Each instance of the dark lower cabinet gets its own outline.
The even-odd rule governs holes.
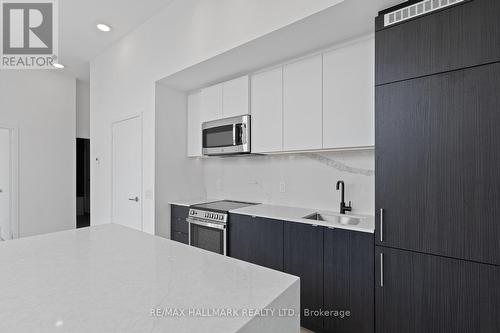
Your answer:
[[[476,263],[468,261],[381,247],[377,247],[375,256],[376,266],[376,283],[375,287],[376,301],[376,333],[423,333],[491,333],[500,332],[500,267],[496,266]]]
[[[171,235],[171,239],[178,242],[188,245],[189,245],[189,243],[188,234],[176,231],[173,231]]]
[[[230,214],[228,233],[228,255],[234,258],[242,260],[276,270],[283,271],[283,221],[262,218],[235,214]]]
[[[301,322],[301,325],[312,330],[321,330],[323,326],[323,317],[312,315],[313,311],[318,311],[323,309],[323,255],[324,247],[323,242],[324,228],[305,224],[285,222],[284,227],[284,272],[300,277]]]
[[[188,224],[186,220],[188,216],[189,208],[185,206],[171,205],[171,238],[172,240],[186,244],[189,244],[188,233],[189,233],[188,228]]]
[[[328,229],[324,230],[324,309],[330,311],[338,311],[338,315],[324,317],[324,331],[334,333],[372,333],[374,329],[374,245],[373,234],[337,229]]]

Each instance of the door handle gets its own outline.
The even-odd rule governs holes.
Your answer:
[[[139,201],[139,197],[135,196],[137,197],[131,198],[127,199],[130,201],[140,202]]]

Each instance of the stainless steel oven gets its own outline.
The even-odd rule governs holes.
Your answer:
[[[186,220],[188,222],[189,238],[189,245],[224,255],[228,255],[228,236],[227,232],[229,223],[229,211],[248,206],[255,205],[255,203],[242,202],[226,200],[210,202],[190,206],[188,217]]]
[[[251,151],[251,127],[251,116],[249,115],[240,116],[234,117],[211,121],[203,123],[202,128],[202,139],[203,155],[210,156],[244,154],[249,154]]]
[[[221,216],[225,215],[222,220],[216,221],[215,218],[205,217],[201,218],[191,217],[187,218],[189,229],[189,245],[220,254],[227,255],[227,214],[221,214]],[[190,216],[198,216],[196,215],[204,216],[206,212],[190,209]],[[210,215],[214,213],[206,213]]]

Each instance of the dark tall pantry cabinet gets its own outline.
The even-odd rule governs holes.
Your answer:
[[[383,11],[376,20],[376,178],[375,324],[377,333],[500,332],[500,0],[495,0],[451,1],[454,5],[392,25],[384,27],[384,16],[392,10]]]

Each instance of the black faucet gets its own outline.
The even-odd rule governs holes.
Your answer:
[[[349,202],[349,206],[346,206],[344,199],[345,193],[345,186],[344,181],[340,180],[341,181],[338,181],[336,185],[336,189],[338,190],[340,189],[340,185],[342,186],[341,193],[341,194],[340,213],[345,215],[346,211],[351,211],[352,209],[351,205],[352,205],[350,200]]]

